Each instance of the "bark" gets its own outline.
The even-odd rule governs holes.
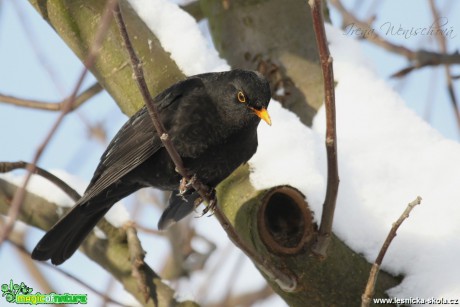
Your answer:
[[[328,256],[324,261],[313,255],[310,249],[315,240],[317,233],[317,226],[312,219],[313,215],[303,194],[291,186],[279,186],[264,190],[257,190],[253,188],[249,180],[249,170],[247,166],[242,166],[218,186],[217,193],[219,203],[227,217],[247,244],[254,249],[268,262],[275,264],[278,269],[296,277],[297,287],[292,291],[283,290],[273,279],[265,275],[262,268],[261,272],[275,291],[291,306],[358,306],[361,301],[361,297],[367,282],[371,266],[364,258],[353,251],[334,235],[328,250]],[[385,290],[395,286],[401,281],[385,272],[380,272],[376,287],[375,297],[386,297]]]
[[[92,231],[79,249],[93,261],[97,263],[122,284],[127,292],[131,293],[135,298],[145,306],[197,306],[195,302],[187,301],[178,303],[174,298],[175,293],[170,287],[163,283],[161,279],[148,265],[144,265],[141,269],[145,275],[149,291],[149,301],[145,302],[143,294],[138,288],[138,280],[132,275],[133,271],[132,266],[129,260],[129,252],[125,230],[114,227],[103,219],[97,226],[107,235],[107,239],[98,238]],[[57,221],[60,217],[57,213],[62,207],[30,192],[26,192],[26,197],[19,216],[19,220],[31,226],[44,230],[51,228]],[[0,179],[0,214],[6,215],[17,187],[7,181]]]
[[[74,0],[29,0],[41,16],[47,21],[75,54],[83,61],[86,56],[100,22],[101,17],[106,1]],[[89,69],[99,82],[109,93],[125,114],[132,115],[143,105],[143,100],[133,79],[128,54],[123,45],[116,23],[113,19],[111,25],[95,65]],[[170,57],[169,53],[164,50],[158,40],[125,0],[120,1],[121,9],[138,55],[143,64],[146,80],[151,94],[155,95],[169,86],[185,77],[176,64]]]

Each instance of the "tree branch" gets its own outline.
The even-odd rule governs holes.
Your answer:
[[[71,197],[75,202],[81,197],[78,192],[77,192],[62,180],[56,176],[41,168],[37,166],[34,167],[29,163],[22,161],[16,162],[0,162],[0,173],[6,173],[16,169],[26,169],[34,168],[32,173],[40,176],[48,180],[53,183]]]
[[[364,35],[363,38],[388,51],[405,57],[412,62],[412,65],[393,75],[395,77],[400,77],[412,71],[412,70],[421,68],[427,66],[433,66],[445,64],[460,64],[460,53],[456,52],[452,54],[447,54],[439,53],[423,50],[414,51],[404,46],[395,44],[384,39],[384,38],[374,31],[371,35]],[[372,25],[367,22],[359,20],[344,7],[340,0],[330,0],[330,3],[337,9],[344,19],[344,23],[349,25],[353,24],[359,28],[364,29],[371,29]]]
[[[126,232],[122,229],[116,228],[109,223],[105,219],[98,223],[98,227],[107,235],[107,239],[100,239],[92,231],[79,249],[79,250],[108,272],[123,285],[125,289],[141,302],[145,300],[145,294],[138,291],[139,280],[133,276],[134,269],[130,260],[130,255],[131,251],[128,245]],[[19,213],[18,219],[29,225],[45,230],[47,230],[55,224],[60,217],[57,213],[59,206],[27,191],[25,201]],[[173,290],[163,283],[156,273],[145,263],[137,269],[146,277],[145,280],[148,287],[150,301],[144,304],[146,306],[183,306],[196,306],[194,302],[188,301],[180,303],[175,300]],[[11,205],[11,200],[18,187],[0,178],[0,214],[7,213]],[[60,183],[58,187],[62,187]]]
[[[460,112],[457,99],[454,88],[453,84],[453,80],[449,64],[444,64],[444,70],[445,74],[447,83],[447,89],[453,109],[457,124],[457,129],[460,129]],[[440,16],[435,4],[433,0],[429,0],[430,7],[433,17],[436,28],[441,28],[440,23]],[[441,52],[445,54],[447,51],[447,43],[445,37],[442,35],[436,34],[436,38],[440,47]]]
[[[40,101],[29,99],[19,98],[2,94],[0,92],[0,102],[2,102],[18,106],[36,109],[51,111],[62,111],[67,103],[69,99],[65,99],[64,101],[52,103],[48,102]],[[79,107],[84,103],[89,100],[104,89],[102,87],[99,83],[95,83],[77,96],[76,96],[74,101],[69,111],[73,111]]]
[[[339,185],[337,154],[336,120],[335,103],[334,78],[332,63],[332,58],[329,51],[324,25],[322,2],[321,0],[310,0],[309,3],[312,13],[313,21],[323,74],[324,82],[326,117],[326,137],[327,167],[328,171],[326,196],[324,201],[320,227],[319,228],[317,240],[312,250],[315,254],[321,257],[326,257],[328,246],[331,240],[333,220]]]
[[[391,229],[386,239],[383,244],[379,253],[371,269],[365,291],[362,296],[361,306],[366,307],[370,306],[371,300],[374,294],[375,286],[377,279],[378,273],[384,257],[392,241],[396,236],[396,232],[404,221],[404,220],[408,218],[410,213],[415,206],[420,204],[422,199],[419,195],[415,200],[408,204],[405,210],[395,223],[393,224]]]

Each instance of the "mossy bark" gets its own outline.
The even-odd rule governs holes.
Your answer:
[[[41,16],[47,21],[70,48],[83,62],[86,57],[94,36],[97,31],[106,1],[80,0],[29,0]],[[131,115],[137,111],[144,103],[137,86],[133,78],[133,74],[128,54],[123,45],[119,31],[113,19],[110,27],[94,66],[89,68],[98,81],[109,93],[125,114]],[[156,37],[134,11],[125,0],[120,2],[122,12],[135,49],[143,65],[146,80],[151,94],[155,95],[169,86],[186,77],[171,58],[169,53],[165,51]]]
[[[272,232],[274,239],[283,245],[285,239],[287,248],[275,249],[262,238],[260,223],[265,219],[259,212],[273,192],[283,187],[275,187],[265,190],[256,190],[251,184],[249,178],[249,170],[248,166],[242,166],[218,186],[217,193],[219,205],[246,244],[262,256],[265,261],[275,264],[279,270],[296,276],[298,284],[294,291],[285,291],[273,280],[261,272],[275,291],[291,306],[360,306],[361,297],[367,282],[371,266],[364,258],[353,251],[334,235],[328,250],[328,256],[324,261],[313,255],[310,248],[315,239],[317,227],[310,215],[301,215],[295,205],[310,211],[306,200],[297,198],[287,199],[283,201],[277,201],[272,205],[279,206],[278,210],[264,213],[268,215],[276,215],[276,230]],[[283,237],[279,227],[291,229],[294,223],[299,223],[300,218],[308,230],[305,234],[305,240],[300,238],[295,241],[300,245],[293,251],[290,240],[293,233]],[[386,297],[385,291],[399,284],[400,279],[392,276],[384,272],[380,272],[376,288],[375,297]],[[286,187],[295,191],[293,187]]]

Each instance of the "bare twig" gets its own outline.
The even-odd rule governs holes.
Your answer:
[[[176,149],[175,149],[163,124],[159,117],[159,113],[151,95],[150,94],[145,79],[142,64],[133,49],[118,3],[114,11],[115,19],[118,25],[124,43],[130,58],[136,81],[154,126],[165,148],[170,156],[176,167],[177,172],[183,176],[188,181],[190,182],[191,176],[185,168],[182,160]]]
[[[19,98],[2,94],[0,92],[0,102],[11,104],[18,106],[36,109],[51,111],[62,111],[68,102],[69,98],[63,101],[54,103],[41,101],[30,99]],[[103,90],[102,86],[98,83],[95,83],[77,96],[76,96],[71,108],[70,107],[70,111],[74,110]]]
[[[315,254],[321,257],[326,257],[327,250],[331,239],[332,231],[332,226],[339,184],[337,156],[336,116],[335,111],[335,102],[334,79],[332,63],[332,58],[329,51],[324,25],[323,13],[321,0],[310,0],[309,4],[311,8],[314,28],[316,37],[323,74],[324,82],[325,101],[326,113],[326,124],[327,122],[326,132],[327,169],[328,169],[326,197],[324,201],[320,227],[317,240],[312,249]]]
[[[175,148],[170,139],[168,134],[161,121],[157,109],[149,92],[144,76],[142,66],[132,46],[119,6],[116,6],[114,13],[125,46],[129,54],[136,81],[154,126],[164,146],[176,167],[176,170],[186,181],[191,183],[193,187],[200,195],[204,201],[208,203],[208,206],[214,208],[214,214],[222,226],[233,243],[237,246],[249,257],[273,280],[277,282],[279,286],[287,291],[293,291],[297,285],[296,277],[292,275],[288,275],[280,270],[263,258],[244,243],[221,209],[216,205],[217,201],[212,189],[201,182],[198,178],[192,177],[188,170],[184,167],[182,159]]]
[[[202,273],[206,274],[205,278],[196,292],[197,301],[201,301],[206,300],[209,294],[212,290],[209,286],[209,284],[213,284],[219,270],[222,269],[222,263],[224,263],[228,257],[232,250],[233,246],[232,242],[228,242],[228,243],[217,256],[219,256],[219,258],[215,260],[211,267],[210,265],[207,270]]]
[[[373,296],[379,270],[386,252],[395,236],[398,229],[404,221],[404,220],[408,218],[410,213],[415,206],[420,204],[422,199],[419,195],[415,200],[408,204],[408,205],[402,214],[398,219],[393,225],[385,241],[382,246],[380,251],[372,267],[370,272],[368,281],[364,292],[362,296],[362,300],[361,307],[365,307],[370,306],[370,303]]]
[[[393,75],[395,77],[400,77],[405,75],[415,69],[418,69],[427,66],[433,66],[445,64],[460,64],[460,53],[456,52],[452,54],[442,54],[425,50],[414,51],[404,46],[395,44],[386,40],[375,31],[373,31],[371,35],[362,36],[367,40],[384,49],[393,53],[401,55],[405,57],[412,62],[412,65]],[[372,25],[366,22],[359,20],[344,7],[340,0],[330,0],[330,3],[339,11],[343,18],[346,25],[354,25],[358,28],[363,29],[372,29]]]
[[[234,264],[229,277],[228,278],[225,288],[226,288],[226,293],[222,301],[222,306],[231,306],[229,303],[232,297],[232,291],[233,293],[234,286],[238,277],[241,273],[245,259],[243,255],[244,254],[239,254],[237,259],[235,263]]]
[[[444,70],[447,82],[447,89],[453,109],[454,111],[458,129],[460,130],[460,113],[454,87],[453,82],[451,71],[449,64],[444,64]],[[433,17],[436,28],[441,28],[440,21],[440,15],[433,0],[429,0],[430,7]],[[440,51],[445,54],[447,51],[447,42],[444,35],[439,35],[439,32],[436,36],[438,43],[440,47]]]
[[[140,230],[139,231],[154,235],[160,236],[164,236],[164,232],[159,230],[153,229],[149,227],[144,226],[137,223],[136,224],[136,229]]]
[[[35,166],[40,158],[43,152],[59,127],[64,118],[70,111],[75,100],[77,94],[88,72],[88,68],[94,64],[97,55],[104,39],[109,26],[112,15],[111,13],[116,3],[116,0],[109,0],[106,5],[105,11],[101,19],[100,25],[94,39],[84,63],[85,67],[81,73],[72,93],[67,101],[55,123],[53,125],[45,139],[37,150],[29,168],[27,168],[28,172],[21,187],[18,189],[13,198],[10,209],[8,214],[9,218],[8,222],[4,226],[0,235],[0,244],[7,238],[18,216],[25,194],[25,189],[30,179],[32,174],[35,170]]]

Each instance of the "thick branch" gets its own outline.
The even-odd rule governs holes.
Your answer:
[[[106,1],[82,0],[28,0],[38,12],[52,27],[75,54],[83,61],[88,53],[92,38],[97,29]],[[98,81],[111,96],[125,114],[132,115],[143,105],[141,96],[133,78],[128,55],[122,47],[122,43],[116,23],[113,20],[96,62],[91,71]],[[127,0],[122,0],[121,7],[128,27],[136,30],[136,39],[133,43],[141,57],[146,73],[146,79],[149,89],[153,93],[157,93],[185,77],[155,36],[130,6]]]
[[[220,204],[229,220],[238,231],[241,238],[265,260],[276,265],[279,270],[298,273],[297,286],[294,292],[286,291],[282,288],[261,270],[261,272],[274,291],[284,299],[289,306],[358,306],[371,266],[362,256],[358,255],[332,234],[327,258],[322,261],[317,257],[312,257],[311,248],[315,241],[316,229],[309,206],[302,194],[294,188],[287,186],[279,186],[264,190],[257,190],[251,185],[248,166],[241,166],[217,187],[217,194]],[[398,284],[399,280],[382,271],[376,289],[376,297],[385,297],[385,291]]]
[[[132,265],[129,259],[130,253],[126,238],[126,233],[122,230],[114,227],[103,219],[97,226],[106,234],[107,239],[100,239],[92,231],[79,250],[107,271],[124,286],[125,290],[129,292],[141,302],[144,302],[144,293],[138,292],[138,280],[132,274]],[[18,219],[27,224],[45,230],[47,230],[55,224],[59,218],[57,212],[60,207],[49,201],[30,192],[26,192],[26,197],[18,217]],[[147,306],[169,306],[178,304],[180,306],[195,306],[197,305],[189,301],[181,303],[175,301],[173,290],[166,286],[150,267],[145,264],[142,267],[142,273],[146,275],[149,287],[149,297],[153,299],[144,305]],[[2,179],[0,179],[0,214],[4,214],[8,211],[11,204],[11,200],[18,187]]]

